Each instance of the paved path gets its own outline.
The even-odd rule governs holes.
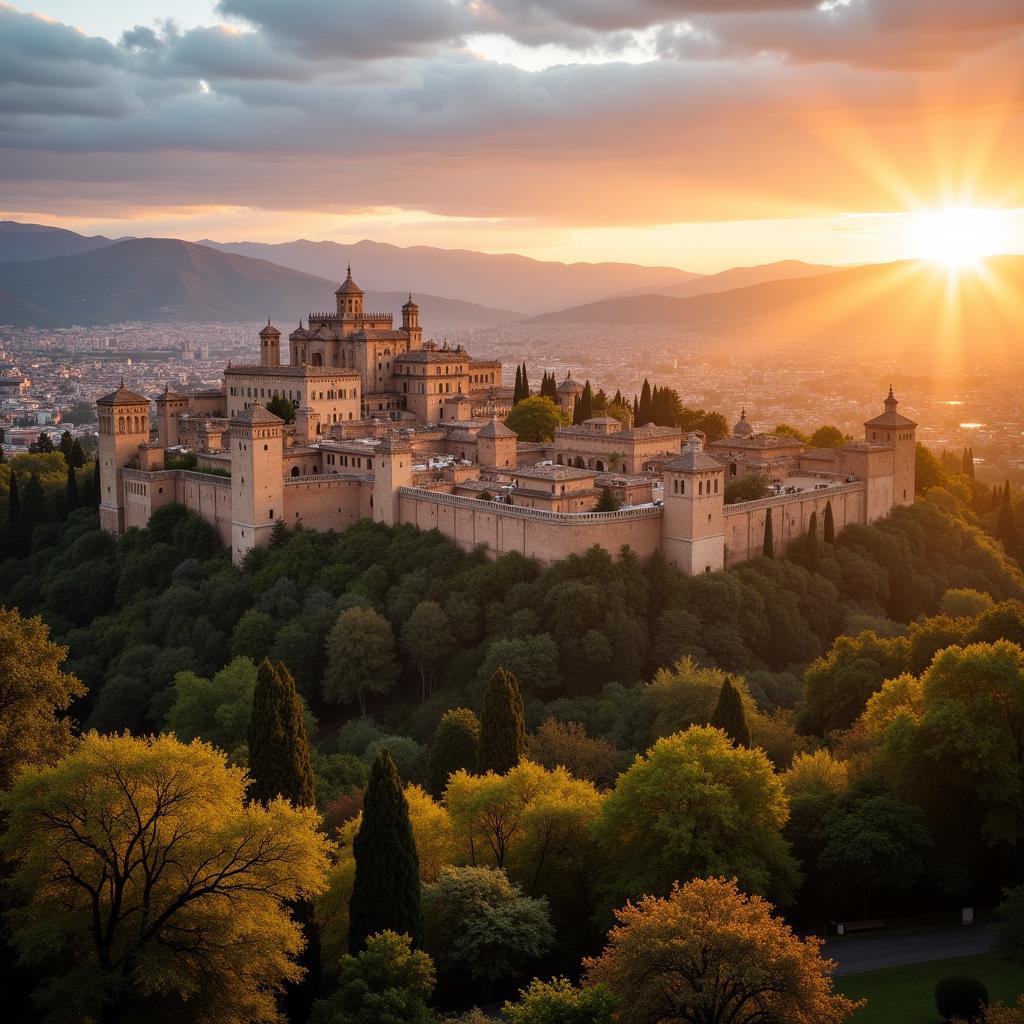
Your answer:
[[[977,924],[972,926],[949,927],[927,931],[887,935],[883,932],[827,941],[823,948],[823,954],[837,963],[836,976],[859,974],[885,968],[984,953],[990,950],[993,938],[991,925]]]

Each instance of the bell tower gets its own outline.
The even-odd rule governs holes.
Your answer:
[[[124,515],[125,504],[124,487],[121,470],[130,467],[138,456],[139,446],[148,443],[150,435],[149,399],[125,388],[122,380],[119,390],[96,400],[99,438],[97,456],[100,468],[100,525],[106,532],[116,535],[123,533],[125,528]]]
[[[268,317],[267,325],[259,332],[260,342],[260,362],[261,366],[275,367],[280,366],[280,332],[271,322]]]
[[[364,291],[353,281],[350,264],[347,268],[347,278],[336,291],[337,311],[339,316],[356,319],[362,318],[364,314]]]
[[[702,438],[695,434],[688,438],[681,454],[664,466],[664,514],[662,530],[662,548],[666,559],[685,573],[691,575],[723,569],[724,562],[724,466],[704,452]]]
[[[268,411],[257,401],[230,420],[230,432],[232,509],[232,559],[238,565],[252,548],[268,543],[276,520],[284,518],[283,465],[283,420]]]

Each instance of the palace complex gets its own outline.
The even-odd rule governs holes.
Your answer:
[[[821,523],[829,505],[837,532],[849,523],[870,523],[914,499],[915,423],[899,413],[891,388],[882,413],[864,424],[864,439],[836,449],[810,449],[794,438],[755,433],[744,411],[729,437],[705,444],[702,437],[651,424],[624,425],[620,420],[602,416],[557,429],[551,443],[524,443],[501,421],[512,405],[512,390],[502,386],[500,362],[475,360],[463,348],[424,342],[417,307],[410,295],[397,330],[390,315],[364,312],[363,295],[350,273],[337,291],[335,312],[309,314],[288,337],[287,362],[282,362],[281,333],[269,322],[260,332],[260,363],[225,367],[223,389],[182,395],[167,390],[156,398],[157,442],[151,443],[149,399],[124,387],[98,400],[102,527],[113,534],[145,525],[155,508],[178,501],[213,525],[239,562],[251,548],[268,542],[275,523],[341,530],[362,518],[439,530],[467,549],[480,548],[493,558],[512,550],[547,563],[600,544],[615,555],[625,544],[643,558],[658,551],[686,573],[708,572],[761,554],[769,515],[776,550],[807,531],[812,512]],[[768,481],[768,497],[726,504],[726,484],[754,473]],[[568,411],[583,387],[569,375],[557,388],[557,404]],[[289,425],[266,406],[286,398],[296,411]],[[171,454],[194,453],[195,469],[166,468]],[[594,511],[605,489],[616,498],[617,511]]]

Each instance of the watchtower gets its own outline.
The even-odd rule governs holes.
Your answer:
[[[515,469],[517,465],[516,449],[517,443],[517,434],[503,423],[493,414],[491,420],[476,434],[477,446],[477,461],[482,466],[497,469]]]
[[[364,291],[353,281],[350,264],[347,268],[347,276],[345,280],[336,291],[337,313],[341,317],[361,318],[364,314]]]
[[[413,477],[413,451],[410,443],[396,438],[385,438],[378,447],[373,457],[374,478],[373,485],[373,521],[395,526],[400,520],[399,496],[397,492],[400,487],[411,485]]]
[[[904,505],[913,504],[915,491],[916,441],[917,423],[897,412],[898,403],[890,386],[888,395],[884,402],[884,413],[864,423],[866,441],[887,444],[893,449],[894,457],[892,498],[894,504]]]
[[[695,434],[689,437],[680,455],[664,466],[664,507],[662,546],[666,559],[689,575],[720,570],[724,564],[724,466],[703,451],[703,440]]]
[[[283,475],[283,420],[268,411],[257,401],[230,421],[232,508],[232,558],[236,563],[241,562],[247,552],[253,548],[268,543],[276,520],[284,518]]]
[[[139,446],[148,442],[150,434],[149,399],[125,388],[123,381],[116,391],[97,400],[98,437],[98,456],[100,468],[100,526],[107,532],[118,535],[124,532],[124,487],[121,470],[132,465],[138,455]]]

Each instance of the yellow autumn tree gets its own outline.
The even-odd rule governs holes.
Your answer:
[[[302,934],[285,905],[321,892],[327,868],[327,840],[320,834],[317,811],[276,800],[264,806],[245,803],[245,771],[226,765],[224,753],[199,741],[186,745],[169,736],[143,738],[89,734],[57,765],[23,773],[2,802],[9,821],[0,848],[14,866],[12,884],[24,903],[12,920],[12,938],[22,958],[43,979],[37,991],[48,1020],[59,1021],[95,1020],[108,1024],[134,1019],[236,1023],[277,1021],[277,995],[302,973],[295,960],[303,946]]]
[[[841,1024],[859,1005],[832,991],[831,962],[821,958],[819,938],[799,939],[772,911],[771,905],[760,897],[741,894],[734,881],[711,878],[675,886],[666,899],[649,896],[616,912],[617,923],[609,934],[607,947],[599,957],[585,961],[587,985],[604,985],[618,1000],[617,1024],[761,1024],[766,1021],[784,1021],[788,1024]]]
[[[19,771],[26,766],[52,763],[71,748],[71,724],[62,714],[74,699],[85,694],[85,687],[74,675],[61,671],[61,664],[67,655],[67,649],[52,642],[49,637],[49,630],[39,617],[23,618],[17,610],[0,608],[0,789],[8,788]]]

